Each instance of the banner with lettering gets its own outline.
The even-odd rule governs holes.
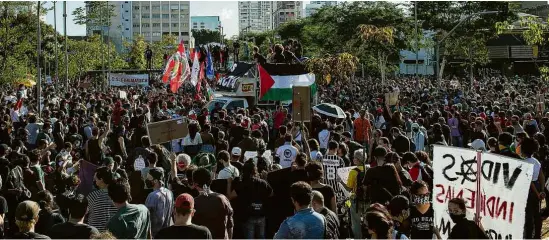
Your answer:
[[[454,198],[463,198],[466,202],[467,218],[472,221],[477,211],[481,218],[481,222],[487,234],[493,239],[515,239],[523,237],[526,203],[533,172],[533,165],[523,161],[489,153],[478,153],[473,150],[435,145],[433,152],[433,165],[434,173],[432,202],[435,215],[435,223],[443,238],[447,239],[454,224],[448,215],[448,201]],[[480,156],[480,173],[477,167]]]
[[[113,73],[109,74],[109,85],[112,86],[148,86],[149,84],[149,78],[147,74],[134,74],[130,75],[126,74],[116,74]]]

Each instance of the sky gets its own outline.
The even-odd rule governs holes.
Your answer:
[[[191,1],[190,8],[191,9],[190,16],[219,16],[226,36],[230,37],[234,35],[238,35],[239,30],[238,27],[238,1]],[[67,20],[68,30],[67,34],[70,36],[82,36],[86,34],[86,30],[85,25],[78,25],[74,24],[72,13],[76,8],[84,6],[84,1],[67,1],[67,13],[68,15]],[[57,7],[57,24],[58,32],[63,33],[63,3],[58,0]],[[47,23],[54,25],[54,16],[53,9],[47,13],[46,19]],[[54,5],[48,0],[46,7]],[[310,1],[303,1],[303,6],[309,2]]]

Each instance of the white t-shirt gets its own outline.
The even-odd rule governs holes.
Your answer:
[[[310,152],[310,156],[311,160],[315,161],[322,162],[323,156],[319,151],[318,151],[315,150]]]
[[[286,168],[291,167],[291,166],[297,155],[298,149],[293,146],[290,144],[285,144],[277,149],[276,155],[279,157],[282,168]]]
[[[217,179],[222,179],[235,178],[240,176],[239,170],[235,167],[232,165],[230,165],[226,167],[219,172]]]
[[[538,179],[541,167],[541,165],[539,161],[535,158],[532,157],[524,159],[525,161],[533,164],[533,173],[531,182],[532,181],[537,181]]]
[[[327,129],[323,130],[318,134],[319,140],[319,145],[321,149],[326,149],[328,148],[328,144],[330,135],[330,133]]]

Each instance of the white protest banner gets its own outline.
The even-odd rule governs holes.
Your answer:
[[[112,86],[147,86],[149,85],[148,81],[149,79],[147,74],[135,74],[131,75],[123,74],[118,74],[110,73],[108,79],[109,77],[109,85]]]
[[[479,153],[481,164],[481,171],[477,174],[477,151],[468,149],[448,147],[435,145],[433,152],[433,166],[434,174],[432,199],[435,216],[434,222],[443,238],[447,239],[451,229],[454,224],[447,213],[448,201],[454,198],[462,198],[466,201],[467,217],[471,221],[478,210],[485,231],[493,239],[509,239],[522,238],[524,229],[526,203],[533,172],[533,165],[524,161],[488,153]],[[478,194],[477,185],[481,186]]]
[[[128,98],[127,97],[127,92],[123,91],[119,91],[119,98],[124,99]]]

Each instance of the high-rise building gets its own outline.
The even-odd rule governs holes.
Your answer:
[[[301,1],[274,1],[275,6],[274,15],[273,20],[274,18],[274,29],[286,22],[299,19],[303,17],[303,6]]]
[[[270,1],[238,1],[239,27],[239,33],[254,32],[261,32],[271,30],[273,27],[273,8],[276,4],[276,2]]]
[[[191,16],[191,29],[194,30],[199,30],[204,29],[212,31],[219,31],[220,25],[221,27],[220,17],[218,16]]]
[[[118,50],[122,49],[123,41],[132,41],[136,36],[140,35],[144,37],[145,41],[152,42],[161,40],[162,36],[170,34],[176,36],[187,45],[190,39],[190,1],[112,1],[107,2],[114,7],[114,15],[110,19],[108,26],[98,26],[94,24],[87,25],[87,35],[96,34],[101,34],[103,29],[103,35],[108,36],[114,43]],[[87,8],[91,7],[88,3]]]
[[[305,9],[305,17],[308,17],[314,14],[321,8],[325,6],[333,6],[337,4],[337,1],[312,1],[308,4],[306,4]]]

